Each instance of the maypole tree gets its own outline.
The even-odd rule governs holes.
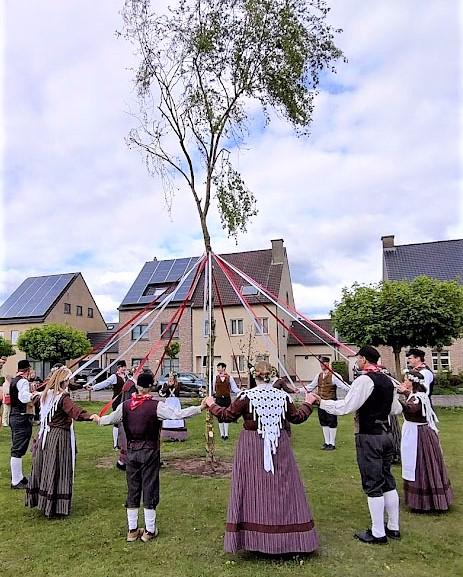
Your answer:
[[[182,0],[164,13],[157,12],[149,0],[126,0],[123,7],[124,36],[133,43],[138,57],[135,81],[140,108],[139,125],[129,133],[129,145],[142,149],[149,173],[161,178],[169,205],[174,187],[192,194],[198,213],[209,263],[207,274],[212,276],[211,241],[208,224],[211,202],[216,202],[223,227],[231,237],[245,231],[249,220],[257,214],[256,199],[232,161],[232,152],[244,143],[257,103],[268,124],[272,110],[289,122],[299,135],[307,135],[321,74],[327,69],[333,71],[334,62],[343,55],[334,42],[336,31],[327,22],[328,7],[324,0]],[[215,334],[213,314],[212,282],[209,280],[209,309],[208,380],[211,385]],[[213,460],[212,420],[208,420],[207,431],[209,460]],[[178,177],[183,181],[184,188],[180,188]]]

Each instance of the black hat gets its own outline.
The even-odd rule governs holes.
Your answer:
[[[320,363],[329,363],[330,361],[330,357],[324,356],[319,356],[318,359]]]
[[[406,357],[412,356],[417,357],[421,359],[421,361],[424,361],[425,356],[425,352],[423,350],[416,348],[410,348],[406,353]]]
[[[20,360],[18,363],[18,371],[26,371],[26,370],[31,368],[31,366],[28,360]]]
[[[154,378],[153,373],[143,372],[138,376],[137,381],[137,386],[144,389],[148,389],[153,386],[154,382]]]
[[[118,368],[125,367],[128,365],[126,365],[126,361],[124,360],[120,360],[116,363],[116,367]]]
[[[366,346],[361,347],[357,354],[357,356],[362,356],[369,362],[374,363],[376,364],[381,356],[377,349],[370,345],[366,345]]]

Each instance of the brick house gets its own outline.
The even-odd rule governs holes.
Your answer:
[[[288,334],[274,317],[282,318],[287,316],[249,285],[235,276],[235,280],[256,314],[266,336],[257,335],[254,325],[221,270],[215,264],[214,275],[218,293],[214,285],[214,312],[216,327],[214,362],[224,361],[230,373],[247,380],[247,359],[266,358],[275,366],[277,355],[286,364],[288,351],[287,346]],[[161,373],[169,369],[204,373],[208,328],[204,321],[203,304],[204,274],[203,273],[180,321],[174,328],[174,339],[180,343],[180,351],[177,359],[164,363]],[[227,254],[221,256],[277,295],[282,301],[294,306],[294,301],[287,254],[282,239],[272,240],[270,249]],[[124,323],[157,296],[170,289],[182,275],[187,270],[196,262],[198,257],[159,261],[155,259],[146,263],[119,307],[119,322]],[[185,297],[190,286],[190,280],[150,328],[145,337],[132,347],[124,357],[128,363],[135,365],[145,356],[155,341],[159,340],[173,314]],[[143,329],[136,326],[131,333],[119,341],[119,351],[126,351]],[[160,346],[147,365],[153,368],[157,366],[164,348]],[[285,318],[286,325],[290,324],[290,318]],[[233,353],[238,361],[233,364]],[[270,342],[274,343],[275,350],[270,346]],[[143,325],[149,324],[151,316]],[[168,342],[168,334],[163,339]]]
[[[0,335],[10,341],[15,345],[20,334],[30,328],[48,324],[59,324],[66,325],[88,332],[107,331],[107,326],[81,273],[78,272],[27,278],[6,300],[0,307]],[[18,360],[26,358],[25,353],[16,349],[16,354],[8,358],[7,362],[3,370],[3,374],[15,374]],[[30,359],[39,376],[44,377],[49,371],[49,365]]]
[[[421,275],[426,275],[435,279],[446,280],[458,279],[463,284],[463,239],[429,242],[404,245],[395,245],[394,235],[382,236],[383,264],[383,280],[411,280]],[[463,339],[458,339],[450,346],[440,351],[425,348],[426,362],[434,371],[441,370],[448,370],[454,373],[463,372]],[[383,364],[394,371],[394,359],[392,351],[389,347],[381,347],[382,359]],[[405,349],[401,354],[401,366],[406,368]]]

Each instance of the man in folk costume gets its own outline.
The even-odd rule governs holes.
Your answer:
[[[212,396],[205,399],[208,410],[222,421],[231,422],[243,416],[243,427],[237,443],[234,458],[224,546],[225,551],[233,553],[241,550],[256,551],[268,554],[309,553],[318,548],[318,539],[310,509],[285,426],[287,422],[298,424],[307,420],[312,411],[312,404],[318,397],[308,392],[304,403],[297,409],[289,394],[272,386],[271,367],[267,361],[259,361],[255,368],[256,387],[243,391],[229,407],[220,407]]]
[[[349,388],[344,382],[341,377],[333,372],[330,367],[330,358],[326,356],[319,357],[321,372],[315,376],[311,383],[306,386],[306,390],[311,391],[317,388],[317,393],[320,398],[324,400],[337,400],[337,387],[349,392]],[[318,410],[318,419],[323,432],[324,439],[324,443],[321,448],[323,450],[336,450],[336,436],[338,423],[336,415],[333,415],[320,408]]]
[[[118,405],[114,412],[99,419],[99,425],[115,425],[122,422],[127,440],[127,465],[126,469],[128,492],[126,504],[128,524],[127,542],[132,542],[140,538],[144,542],[150,541],[157,535],[156,518],[156,508],[159,502],[160,439],[161,421],[165,419],[184,419],[199,414],[206,405],[188,407],[177,412],[161,401],[157,401],[149,394],[154,382],[153,373],[142,373],[138,376],[137,383],[138,394],[134,393],[131,398]],[[140,506],[143,494],[145,530],[138,529],[138,510]]]
[[[32,434],[32,426],[34,414],[33,400],[40,395],[32,391],[29,379],[31,368],[29,361],[25,360],[18,361],[18,370],[16,376],[11,380],[10,387],[10,412],[9,421],[12,439],[10,466],[11,466],[11,489],[25,489],[27,485],[27,479],[24,477],[22,467],[22,457],[26,454]]]
[[[355,436],[358,464],[361,476],[363,489],[367,496],[372,525],[371,529],[353,535],[362,542],[373,544],[386,544],[389,538],[400,539],[399,522],[399,498],[391,468],[394,451],[388,416],[402,411],[391,379],[383,373],[377,363],[380,357],[379,353],[373,346],[364,346],[357,353],[357,365],[363,373],[354,380],[345,398],[341,400],[320,400],[320,407],[332,415],[343,415],[356,412],[356,432]],[[387,527],[384,522],[384,511],[388,514]]]
[[[418,371],[424,376],[423,383],[426,392],[429,398],[431,398],[433,390],[434,382],[434,373],[430,368],[425,362],[425,353],[423,350],[416,348],[410,348],[406,355],[407,361],[407,365],[409,369]]]
[[[122,398],[121,393],[127,378],[127,370],[126,361],[121,360],[116,363],[116,372],[108,377],[107,379],[93,385],[89,384],[85,386],[86,389],[92,391],[97,391],[112,387],[114,392],[112,396],[113,400],[112,407],[113,412],[121,402]],[[116,425],[113,429],[113,445],[114,449],[118,449],[118,428]],[[119,459],[116,465],[120,470],[125,470],[124,464]]]
[[[237,395],[241,392],[233,377],[226,372],[226,364],[220,361],[217,365],[217,374],[214,381],[213,395],[218,406],[223,407],[227,407],[231,405],[231,397],[232,393]],[[229,423],[219,421],[219,428],[222,440],[227,440],[229,435]]]

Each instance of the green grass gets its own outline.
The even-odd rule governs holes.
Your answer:
[[[99,577],[120,576],[207,577],[233,576],[240,577],[273,576],[348,577],[367,576],[434,577],[439,574],[448,577],[463,575],[462,551],[463,437],[463,410],[444,409],[439,411],[442,444],[457,500],[451,512],[445,515],[414,515],[401,508],[402,542],[391,542],[386,546],[367,546],[352,539],[353,531],[368,527],[369,519],[365,498],[361,491],[354,451],[351,416],[340,419],[337,452],[320,452],[321,432],[315,414],[305,424],[293,427],[293,444],[321,540],[321,549],[313,557],[273,560],[246,553],[233,556],[223,553],[223,533],[230,480],[226,478],[197,478],[166,470],[161,471],[161,500],[158,510],[159,537],[155,542],[127,544],[124,502],[126,494],[125,475],[115,469],[96,468],[99,460],[113,456],[111,427],[98,428],[92,423],[78,423],[76,427],[78,452],[72,514],[68,519],[48,520],[37,511],[24,508],[24,492],[9,490],[9,429],[0,430],[0,573],[1,577],[84,576]],[[163,444],[163,458],[202,455],[204,416],[189,420],[190,439],[184,444]],[[234,442],[242,426],[230,425],[231,439],[226,443],[219,441],[217,453],[220,458],[232,458]],[[30,471],[30,453],[24,459],[24,472]],[[394,467],[396,478],[401,492],[400,468]],[[82,403],[95,409],[98,405]]]

